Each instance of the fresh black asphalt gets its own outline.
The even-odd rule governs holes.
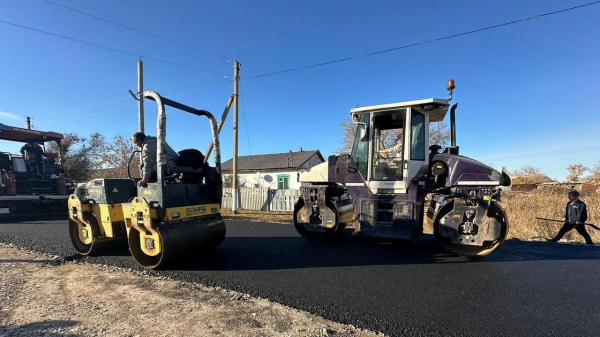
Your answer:
[[[151,273],[242,292],[261,297],[316,314],[332,320],[397,336],[600,336],[600,248],[566,244],[534,243],[509,240],[497,251],[485,258],[471,259],[449,255],[439,248],[430,235],[413,242],[378,244],[363,242],[344,232],[336,242],[325,244],[312,244],[300,237],[291,225],[261,223],[227,220],[227,239],[216,250],[184,258],[170,269]],[[75,255],[68,236],[66,219],[47,218],[39,220],[25,219],[0,222],[0,242],[12,243],[31,249],[64,257],[128,268],[138,268],[125,246],[115,248],[98,257],[82,257]]]

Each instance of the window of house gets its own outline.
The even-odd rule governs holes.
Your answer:
[[[278,189],[289,189],[289,178],[290,176],[286,174],[287,175],[278,175]]]

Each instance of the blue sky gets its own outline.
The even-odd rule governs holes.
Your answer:
[[[129,31],[39,0],[0,1],[0,20],[2,20],[138,54],[222,73],[214,74],[145,59],[145,89],[157,89],[162,95],[220,116],[233,87],[231,82],[190,91],[190,87],[231,79],[233,58],[241,61],[240,155],[279,152],[303,149],[320,149],[325,157],[340,147],[340,123],[352,107],[433,97],[446,99],[445,82],[450,78],[456,79],[457,137],[462,153],[498,168],[505,166],[512,171],[526,164],[538,167],[552,178],[565,179],[567,165],[577,163],[592,166],[598,162],[600,108],[597,103],[600,69],[600,4],[585,8],[467,36],[322,67],[248,80],[243,79],[257,75],[347,57],[458,33],[590,2],[586,1],[403,1],[131,1],[51,0],[58,3],[148,32],[226,56],[220,57]],[[108,137],[137,131],[137,107],[126,91],[137,87],[137,57],[64,40],[0,23],[0,122],[24,127],[25,116],[33,116],[36,129],[85,134],[100,132]],[[204,151],[210,139],[207,121],[175,111],[168,112],[168,142],[176,149],[196,147]],[[220,135],[224,160],[232,156],[232,126],[230,118]],[[146,133],[155,134],[155,104],[146,102]],[[17,151],[21,144],[0,142],[3,151]]]

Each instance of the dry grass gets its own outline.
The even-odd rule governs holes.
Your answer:
[[[508,216],[510,227],[509,234],[509,238],[516,238],[526,240],[543,237],[553,237],[558,231],[563,224],[536,220],[535,217],[540,217],[556,219],[563,219],[566,205],[568,201],[567,194],[569,190],[564,188],[543,188],[526,193],[516,192],[508,192],[503,195],[503,201],[502,205]],[[585,202],[588,208],[588,222],[597,224],[600,219],[600,195],[596,192],[583,192],[580,199]],[[583,238],[574,230],[564,236],[568,241],[584,242]],[[600,232],[587,227],[588,232],[592,235],[594,242],[600,242]]]
[[[245,210],[239,209],[237,214],[232,213],[230,209],[222,209],[222,213],[223,217],[227,218],[257,222],[280,223],[293,224],[292,212],[269,212],[263,211]]]

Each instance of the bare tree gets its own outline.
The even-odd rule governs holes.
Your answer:
[[[137,148],[126,135],[118,135],[109,141],[99,133],[95,133],[86,138],[73,133],[66,133],[61,145],[64,161],[64,167],[69,176],[76,182],[84,182],[90,179],[97,178],[128,178],[127,172],[129,159],[131,155]],[[133,177],[139,177],[139,156],[134,156],[131,166],[131,172]],[[58,153],[58,147],[56,143],[51,143],[48,150],[50,152]]]
[[[128,178],[128,166],[129,160],[132,154],[137,148],[129,138],[129,137],[122,135],[116,135],[112,141],[105,141],[100,148],[100,154],[98,164],[98,169],[93,176],[100,178]],[[133,157],[131,168],[132,177],[139,177],[139,156],[137,155]]]
[[[567,166],[568,173],[567,177],[567,181],[570,182],[579,182],[581,177],[585,172],[589,170],[590,169],[586,167],[581,164],[573,164]]]
[[[597,186],[600,186],[600,163],[596,163],[590,170],[590,176],[586,179],[588,182],[593,184]]]
[[[542,182],[546,177],[539,168],[528,165],[524,165],[513,173],[517,176],[517,181],[520,180],[524,183],[529,184],[534,184]]]
[[[354,140],[357,126],[352,121],[349,117],[342,120],[339,125],[341,127],[342,135],[341,142],[343,146],[335,151],[339,154],[345,153],[349,153],[352,151],[352,147]],[[436,144],[442,146],[448,146],[450,141],[450,132],[446,125],[442,122],[438,122],[429,124],[429,144],[431,145]],[[401,130],[393,130],[383,131],[381,137],[382,147],[386,148],[394,144],[397,138],[402,135]]]
[[[342,137],[341,139],[342,147],[336,150],[336,153],[340,154],[345,153],[349,153],[351,152],[356,132],[356,126],[349,117],[342,120],[339,125],[342,130]]]
[[[74,133],[66,133],[61,143],[61,147],[63,159],[63,167],[70,178],[77,182],[86,182],[90,177],[90,173],[97,168],[99,152],[104,140],[102,136],[97,133],[93,134],[88,138],[82,137]],[[59,153],[58,145],[53,142],[49,144],[48,153]]]
[[[450,129],[446,126],[444,122],[430,123],[429,128],[429,145],[439,145],[443,147],[450,145],[450,141],[451,137]]]

